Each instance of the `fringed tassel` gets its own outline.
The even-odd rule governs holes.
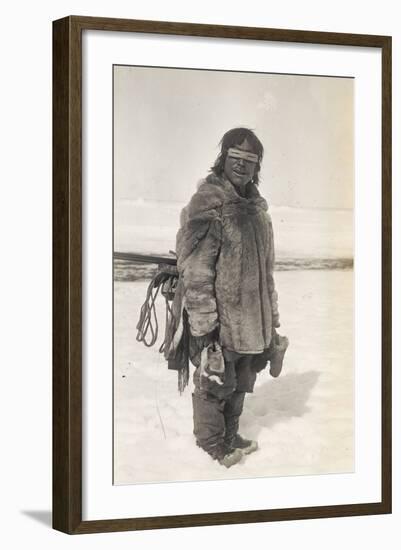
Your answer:
[[[178,371],[178,389],[181,395],[183,393],[189,381],[189,364],[186,365],[186,366]]]
[[[189,356],[190,334],[188,315],[184,308],[183,315],[183,332],[182,337],[180,343],[178,347],[176,358],[176,363],[178,367],[178,389],[181,395],[188,384],[189,380]]]

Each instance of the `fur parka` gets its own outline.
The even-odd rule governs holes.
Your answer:
[[[182,211],[176,246],[179,281],[173,305],[174,318],[176,319],[166,351],[168,356],[172,356],[179,343],[183,333],[183,309],[187,314],[191,335],[198,337],[206,335],[218,328],[220,344],[224,349],[246,354],[259,354],[269,347],[273,327],[279,325],[277,298],[273,277],[274,259],[274,248],[272,224],[265,199],[261,197],[257,188],[253,183],[248,184],[246,199],[241,197],[227,179],[210,174],[200,185],[187,206]]]

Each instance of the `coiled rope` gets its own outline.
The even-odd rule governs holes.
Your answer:
[[[165,324],[165,334],[164,339],[159,349],[160,354],[164,351],[169,326],[173,318],[173,312],[170,303],[173,299],[178,279],[178,271],[174,266],[159,265],[159,271],[152,279],[148,287],[145,300],[141,308],[138,322],[136,327],[137,331],[136,341],[143,343],[147,347],[153,346],[156,342],[158,337],[159,327],[155,303],[158,295],[161,290],[165,300],[166,311]]]

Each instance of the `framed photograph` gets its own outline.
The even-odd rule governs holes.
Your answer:
[[[391,513],[391,37],[381,36],[71,16],[53,22],[53,528],[71,534]]]

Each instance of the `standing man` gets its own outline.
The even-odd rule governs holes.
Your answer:
[[[240,461],[243,455],[258,450],[257,442],[246,439],[238,433],[239,421],[243,409],[245,394],[253,391],[257,373],[265,367],[271,353],[275,327],[279,327],[279,315],[273,275],[274,251],[272,224],[266,201],[258,191],[259,173],[263,156],[263,146],[253,131],[246,128],[235,128],[226,132],[221,141],[221,150],[209,174],[202,182],[181,215],[181,225],[177,235],[177,261],[179,281],[173,307],[176,322],[166,349],[170,367],[181,369],[179,362],[186,353],[197,368],[194,374],[193,410],[194,432],[197,444],[221,464],[228,467]]]

